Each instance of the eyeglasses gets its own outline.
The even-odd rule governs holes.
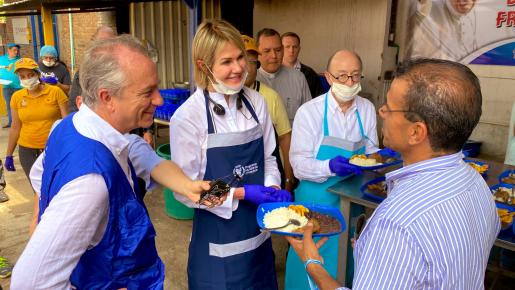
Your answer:
[[[413,113],[417,114],[416,112],[409,110],[394,110],[390,109],[389,105],[386,102],[379,108],[379,112],[384,114],[387,113],[401,112],[406,113]]]
[[[423,118],[420,115],[420,114],[415,111],[409,110],[394,110],[390,109],[389,105],[385,102],[379,109],[378,111],[383,114],[390,113],[400,112],[405,113],[411,113],[416,115],[417,117],[418,118],[424,122],[425,122]],[[417,122],[415,121],[414,121],[407,119],[412,122]]]
[[[329,72],[328,72],[332,77],[342,83],[345,83],[349,78],[352,79],[353,82],[358,82],[363,78],[365,77],[360,74],[361,73],[351,75],[343,74],[337,77],[332,74]]]

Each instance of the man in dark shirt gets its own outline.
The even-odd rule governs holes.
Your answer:
[[[284,54],[282,63],[286,66],[294,69],[299,70],[303,73],[308,83],[309,88],[312,96],[314,98],[324,93],[323,89],[321,84],[319,75],[310,67],[300,62],[298,58],[300,51],[300,37],[296,33],[292,32],[285,32],[281,37],[282,44],[284,48]]]

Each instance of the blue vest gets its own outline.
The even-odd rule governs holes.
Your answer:
[[[121,167],[107,147],[101,143],[83,136],[76,131],[72,121],[73,114],[63,120],[50,135],[45,152],[44,168],[42,181],[39,219],[53,198],[65,184],[81,176],[89,174],[98,174],[103,176],[109,192],[109,212],[108,223],[103,237],[99,244],[83,253],[70,278],[71,283],[78,289],[116,289],[125,287],[129,289],[163,289],[164,273],[164,267],[157,253],[155,243],[155,232],[142,199],[142,194],[134,192]],[[134,170],[129,162],[135,189],[137,188]]]

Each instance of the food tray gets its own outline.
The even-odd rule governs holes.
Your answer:
[[[493,196],[495,190],[496,190],[500,187],[504,187],[509,188],[511,189],[514,185],[504,183],[500,183],[490,187],[490,189]],[[515,211],[515,206],[509,205],[508,204],[496,201],[495,202],[497,207],[503,209],[507,209],[511,211]]]
[[[371,184],[373,184],[385,181],[385,177],[384,176],[372,180],[361,186],[360,190],[363,194],[363,195],[380,203],[381,202],[386,198],[379,196],[368,190],[367,186]]]
[[[491,165],[487,163],[475,160],[471,160],[471,159],[466,158],[463,160],[467,163],[474,163],[480,166],[482,166],[486,164],[488,166],[487,170],[482,173],[480,173],[485,179],[487,178],[487,174],[491,167]]]
[[[507,170],[503,172],[499,175],[498,179],[500,184],[501,183],[505,183],[501,180],[504,178],[509,176],[509,174],[515,174],[515,170]]]
[[[264,222],[264,215],[269,212],[277,208],[283,207],[287,207],[290,205],[302,205],[310,210],[324,214],[328,215],[337,219],[340,223],[340,231],[331,233],[313,234],[313,237],[317,237],[332,236],[340,234],[346,230],[346,224],[344,219],[339,209],[334,207],[322,205],[318,205],[310,203],[294,202],[275,202],[273,203],[264,203],[259,206],[256,213],[256,219],[258,224],[261,229],[265,229]],[[300,233],[285,232],[278,230],[269,231],[275,234],[289,236],[296,236],[301,237],[304,235]]]
[[[403,162],[399,153],[395,152],[396,153],[392,155],[387,152],[383,149],[375,153],[377,153],[384,157],[388,158],[392,157],[396,159],[395,160],[391,162],[385,163],[379,165],[367,166],[361,166],[353,164],[352,165],[356,166],[361,169],[364,170],[374,170],[383,168],[399,164]],[[371,154],[365,154],[368,158]]]

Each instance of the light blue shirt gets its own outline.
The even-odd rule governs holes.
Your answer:
[[[484,289],[484,277],[489,254],[500,229],[500,223],[491,193],[483,178],[471,167],[462,160],[463,156],[460,152],[413,164],[387,174],[388,196],[378,207],[368,222],[356,244],[354,252],[355,262],[355,274],[352,289]]]
[[[2,87],[7,88],[21,89],[20,81],[18,77],[14,72],[14,63],[21,58],[18,56],[13,58],[9,58],[7,54],[5,55],[0,56],[0,79],[9,81],[13,81],[11,83]]]

